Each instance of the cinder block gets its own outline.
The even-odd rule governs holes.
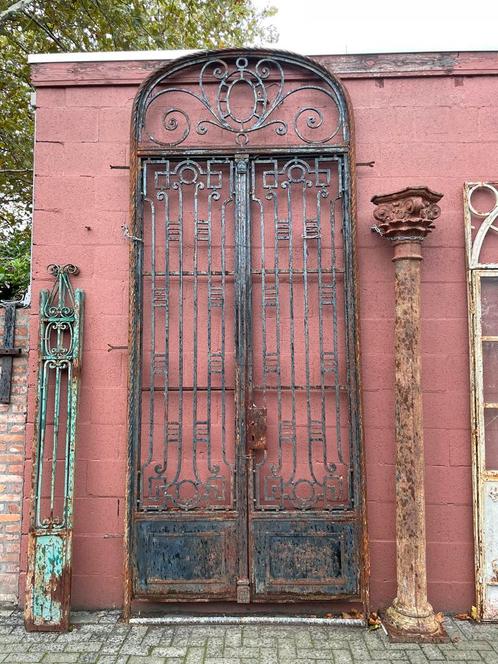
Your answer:
[[[472,479],[468,468],[462,467],[426,466],[425,474],[426,480],[426,500],[427,504],[441,504],[472,505],[472,487],[471,483]]]
[[[122,606],[123,596],[123,581],[121,575],[115,576],[93,575],[78,575],[74,574],[72,578],[72,606],[73,610],[84,609],[88,610],[106,608],[114,608]]]
[[[66,102],[68,107],[94,107],[101,108],[108,107],[113,109],[117,107],[126,106],[130,110],[131,115],[131,105],[136,94],[137,90],[136,86],[88,86],[75,86],[67,88],[66,93]]]
[[[468,542],[454,542],[428,542],[427,547],[427,564],[428,578],[430,582],[461,582],[466,581],[471,577],[474,567],[473,554],[473,550]]]
[[[371,576],[372,580],[389,581],[396,577],[395,570],[395,542],[369,539],[369,548],[371,564]]]
[[[75,536],[73,544],[73,575],[77,577],[85,575],[111,576],[115,574],[117,570],[122,569],[123,561],[123,539],[121,536],[117,537],[87,536]]]
[[[94,142],[98,140],[98,113],[96,109],[79,107],[77,108],[54,108],[46,111],[37,113],[36,132],[35,137],[37,141],[53,141],[58,142],[62,141],[89,142]]]
[[[39,87],[36,92],[36,108],[39,109],[38,115],[45,113],[46,109],[60,107],[64,107],[66,104],[66,89],[63,87]]]
[[[75,175],[79,176],[86,175],[90,176],[101,175],[112,175],[120,172],[111,170],[111,165],[120,165],[124,163],[127,155],[127,151],[123,145],[118,143],[105,143],[101,142],[87,143],[66,141],[64,145],[64,151],[62,167],[63,174],[70,176]]]
[[[125,144],[129,150],[131,114],[128,104],[125,108],[103,108],[99,109],[99,141],[119,142]],[[128,157],[126,162],[128,164]]]
[[[50,176],[41,176],[36,178],[35,183],[35,210],[43,210],[47,211],[60,210],[69,210],[78,209],[85,210],[89,216],[92,215],[95,205],[95,186],[93,177],[65,176],[54,177]]]
[[[124,499],[125,490],[126,468],[126,464],[124,459],[106,460],[99,459],[94,461],[87,461],[87,494],[93,496],[114,496]]]
[[[123,501],[117,498],[103,497],[76,497],[74,503],[74,513],[75,533],[79,535],[85,534],[88,535],[122,535],[123,529],[123,524],[124,508]]]

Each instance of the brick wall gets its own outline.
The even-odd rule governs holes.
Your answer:
[[[29,312],[24,309],[17,309],[16,316],[15,345],[23,348],[23,356],[14,358],[10,404],[0,404],[0,602],[17,602],[21,531],[24,449],[27,395],[27,361]],[[0,307],[0,339],[3,339],[5,309]]]

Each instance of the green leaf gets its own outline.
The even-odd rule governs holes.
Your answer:
[[[7,12],[0,21],[0,150],[0,299],[19,296],[28,287],[30,254],[29,227],[31,214],[32,178],[33,113],[29,106],[31,87],[27,54],[66,51],[92,51],[209,48],[225,46],[250,46],[275,41],[275,30],[267,21],[277,11],[271,7],[258,11],[251,0],[109,0],[79,0],[75,3],[64,0],[33,0],[29,3],[0,0],[0,14]]]

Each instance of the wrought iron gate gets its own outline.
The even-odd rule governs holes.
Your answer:
[[[354,276],[354,238],[348,112],[341,85],[318,65],[300,57],[271,51],[224,51],[181,60],[153,75],[143,86],[135,104],[134,226],[129,234],[132,241],[129,518],[130,596],[178,600],[284,601],[291,599],[359,598],[362,561],[362,528],[361,453]],[[269,134],[277,137],[278,146],[267,143]]]

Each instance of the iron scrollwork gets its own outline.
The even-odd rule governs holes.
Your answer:
[[[297,142],[312,145],[327,145],[337,136],[339,142],[346,140],[347,124],[337,94],[331,86],[320,80],[304,84],[287,79],[282,65],[286,62],[281,58],[267,56],[258,58],[238,57],[234,59],[217,57],[209,58],[201,68],[196,83],[192,88],[171,86],[161,87],[161,79],[150,91],[145,104],[145,119],[154,102],[160,98],[185,96],[185,102],[181,107],[175,103],[162,111],[161,127],[171,138],[163,139],[151,132],[146,132],[149,141],[159,146],[172,147],[182,145],[190,135],[193,125],[197,134],[201,136],[208,133],[210,126],[232,133],[239,147],[249,144],[251,134],[265,128],[273,127],[276,135],[282,137],[292,130]],[[304,105],[294,106],[290,120],[279,114],[288,98],[303,92]],[[207,113],[207,117],[196,118],[191,113],[193,99]],[[310,105],[309,96],[317,98],[317,103]]]

